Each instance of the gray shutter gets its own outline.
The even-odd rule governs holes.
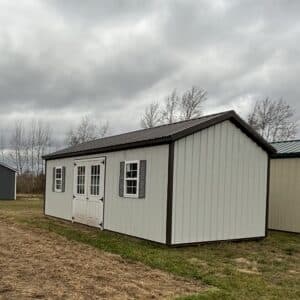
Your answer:
[[[62,167],[62,192],[65,192],[65,179],[66,167]]]
[[[124,196],[124,174],[125,162],[123,161],[124,162],[120,162],[120,169],[119,184],[119,196],[122,197]]]
[[[139,179],[139,198],[145,198],[146,190],[146,160],[141,160],[140,162]]]
[[[52,191],[55,192],[55,172],[56,168],[54,167],[53,166],[53,170],[52,183]]]

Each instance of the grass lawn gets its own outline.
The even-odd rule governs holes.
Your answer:
[[[0,201],[0,218],[5,218],[13,222],[17,222],[29,228],[34,227],[57,233],[71,240],[75,240],[112,253],[118,254],[128,260],[141,262],[149,266],[170,272],[177,275],[196,280],[209,287],[206,291],[198,295],[191,296],[183,299],[300,299],[300,235],[276,232],[270,232],[268,238],[262,241],[240,242],[223,242],[183,248],[170,248],[116,234],[101,231],[77,224],[73,224],[52,218],[44,217],[42,213],[42,200],[38,198],[23,198],[13,201]]]

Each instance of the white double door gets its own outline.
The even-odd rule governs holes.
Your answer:
[[[73,220],[76,222],[85,224],[91,226],[103,228],[103,211],[105,172],[105,158],[98,158],[91,160],[76,160],[74,166],[74,184],[73,207]]]

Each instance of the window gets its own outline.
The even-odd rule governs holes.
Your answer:
[[[85,194],[85,166],[78,166],[77,169],[77,194]]]
[[[93,195],[99,195],[99,191],[100,177],[100,165],[92,165],[91,168],[91,177],[90,190],[90,194]]]
[[[139,161],[127,161],[125,162],[124,179],[124,196],[127,197],[138,197],[139,177]]]
[[[62,167],[56,167],[55,170],[55,192],[62,192]]]

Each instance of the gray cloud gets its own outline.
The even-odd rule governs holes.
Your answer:
[[[282,97],[295,108],[300,120],[300,91],[298,81],[300,69],[300,49],[297,44],[300,36],[299,1],[263,1],[172,1],[116,1],[64,1],[54,0],[44,1],[30,0],[20,4],[13,1],[2,1],[0,7],[0,126],[8,135],[16,119],[40,118],[51,123],[56,136],[62,139],[67,128],[78,121],[81,116],[88,113],[97,120],[109,119],[112,133],[134,129],[139,126],[139,119],[145,105],[154,100],[159,101],[175,87],[180,91],[192,85],[199,85],[208,90],[209,98],[205,110],[208,112],[232,108],[236,109],[244,116],[254,100],[268,96],[276,98]]]

